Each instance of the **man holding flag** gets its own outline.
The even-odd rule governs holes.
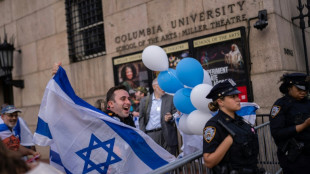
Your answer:
[[[67,173],[146,173],[167,164],[175,159],[174,157],[158,145],[148,136],[138,129],[134,128],[114,119],[103,113],[80,98],[76,96],[69,82],[64,70],[60,67],[55,75],[49,82],[46,88],[39,112],[38,125],[34,137],[34,143],[45,146],[51,145],[53,150],[51,166],[52,165],[59,169],[59,165]],[[117,104],[115,109],[122,111],[118,115],[122,114],[126,115],[130,105],[125,101]],[[117,103],[116,99],[113,104]],[[125,97],[125,100],[129,99]]]
[[[24,156],[31,155],[35,156],[40,155],[39,153],[25,147],[23,146],[31,146],[33,145],[31,141],[28,139],[32,139],[32,135],[26,124],[18,115],[18,113],[22,111],[21,110],[12,105],[7,105],[2,108],[1,112],[0,127],[0,138],[5,145],[9,150],[14,151],[11,153],[13,153],[19,156]]]

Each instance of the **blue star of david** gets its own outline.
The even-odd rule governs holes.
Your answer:
[[[77,155],[82,158],[85,162],[83,170],[83,174],[86,173],[96,170],[100,173],[106,174],[108,169],[109,165],[116,163],[122,160],[122,159],[113,152],[114,142],[115,142],[115,138],[113,138],[104,142],[102,142],[93,134],[92,133],[90,140],[89,146],[83,149],[76,152]],[[96,149],[98,148],[102,148],[109,153],[108,154],[106,161],[102,163],[96,164],[90,159],[91,151]],[[103,170],[102,168],[103,166]]]

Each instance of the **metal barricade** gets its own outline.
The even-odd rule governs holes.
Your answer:
[[[256,119],[255,126],[257,126],[267,122],[269,122],[269,118],[270,114],[256,114]]]
[[[174,174],[181,174],[179,173],[186,174],[203,174],[207,173],[207,169],[203,164],[203,157],[202,159],[203,151],[201,150],[192,154],[177,160],[159,168],[149,173],[150,174],[161,174],[165,173]]]
[[[255,127],[256,130],[258,135],[259,145],[259,146],[258,167],[262,167],[266,170],[268,174],[274,174],[280,171],[281,170],[280,167],[277,157],[277,148],[271,135],[270,130],[270,123],[269,121]]]
[[[255,127],[258,134],[259,146],[258,167],[263,167],[268,174],[277,174],[281,173],[282,169],[280,168],[276,153],[276,146],[271,135],[269,127],[270,122],[269,121]],[[192,154],[176,160],[149,173],[150,174],[161,174],[165,173],[174,174],[210,174],[209,169],[207,169],[203,163],[203,154],[202,149]]]

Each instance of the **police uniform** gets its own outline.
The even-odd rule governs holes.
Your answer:
[[[271,110],[270,115],[270,127],[271,133],[273,137],[278,148],[277,153],[280,164],[283,169],[284,173],[294,174],[294,173],[298,174],[309,173],[310,167],[309,168],[310,160],[310,127],[308,127],[301,132],[297,133],[296,129],[296,125],[302,124],[306,119],[310,117],[310,100],[306,97],[301,100],[297,100],[290,96],[287,91],[282,90],[294,85],[298,88],[305,90],[308,90],[308,86],[306,82],[305,83],[306,76],[305,74],[297,73],[290,74],[284,75],[284,81],[280,87],[281,92],[286,93],[286,94],[275,102]]]
[[[205,126],[203,132],[203,153],[213,153],[217,148],[229,134],[235,134],[233,137],[233,143],[229,149],[220,163],[212,169],[213,173],[222,173],[224,166],[228,172],[228,173],[234,171],[239,174],[246,173],[258,173],[257,165],[258,145],[258,140],[257,135],[253,127],[236,114],[234,119],[229,116],[225,113],[223,111],[219,110],[217,114],[208,121]],[[235,84],[228,81],[225,81],[214,86],[206,98],[212,98],[214,102],[217,98],[236,94],[240,93],[235,86]],[[224,126],[220,124],[221,121],[224,125]]]
[[[110,110],[107,110],[106,113],[113,118],[121,122],[122,122],[127,125],[134,127],[136,127],[134,123],[132,114],[129,114],[129,116],[124,118],[121,117],[115,113]]]

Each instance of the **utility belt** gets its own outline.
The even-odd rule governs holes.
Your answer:
[[[263,168],[257,168],[253,169],[249,168],[230,169],[225,165],[221,166],[218,165],[216,166],[212,169],[213,173],[214,174],[265,174],[265,169]]]
[[[285,143],[281,150],[282,153],[286,156],[289,161],[294,162],[300,155],[304,153],[309,153],[310,155],[310,151],[309,147],[304,148],[306,147],[305,146],[304,142],[300,142],[295,139],[296,138],[291,138]],[[307,151],[309,152],[306,152]]]
[[[160,131],[163,129],[161,128],[156,128],[151,130],[147,130],[144,132],[148,133]]]

